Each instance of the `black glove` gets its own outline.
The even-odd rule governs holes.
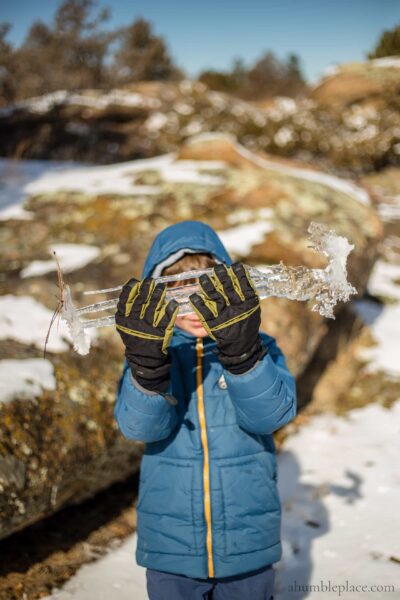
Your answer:
[[[167,348],[171,340],[175,319],[180,306],[175,300],[165,301],[166,285],[160,283],[156,285],[154,279],[149,277],[140,281],[133,279],[124,284],[119,300],[115,317],[117,329],[125,345],[125,354],[135,380],[146,389],[163,393],[167,391],[170,377],[170,369],[171,363]]]
[[[218,264],[214,269],[215,276],[202,275],[199,279],[199,284],[202,290],[201,294],[191,294],[190,301],[194,310],[198,315],[209,336],[216,341],[219,358],[221,362],[227,370],[235,374],[240,374],[250,369],[267,351],[262,344],[259,332],[261,321],[261,308],[258,294],[245,267],[242,263],[238,262],[228,268],[222,264]]]

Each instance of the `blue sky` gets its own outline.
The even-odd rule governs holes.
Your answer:
[[[289,52],[297,52],[302,60],[303,71],[308,81],[314,81],[320,77],[326,67],[337,62],[345,62],[364,59],[366,53],[373,47],[382,31],[400,23],[400,0],[204,0],[193,2],[186,0],[100,0],[99,6],[110,6],[112,14],[109,26],[122,26],[140,15],[153,23],[155,32],[166,37],[170,51],[177,63],[187,71],[190,76],[196,76],[200,70],[207,68],[223,69],[229,66],[235,57],[241,57],[249,64],[270,48],[281,58],[286,58]],[[21,42],[31,23],[37,19],[50,23],[56,7],[60,4],[58,0],[12,0],[5,6],[3,1],[0,16],[0,20],[10,22],[13,26],[8,39],[17,45]]]

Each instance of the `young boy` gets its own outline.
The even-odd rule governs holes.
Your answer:
[[[290,421],[296,414],[296,386],[283,355],[272,336],[260,332],[260,300],[243,265],[232,261],[217,235],[209,225],[188,220],[167,228],[155,238],[145,263],[141,281],[131,280],[122,289],[116,315],[117,328],[126,347],[126,361],[115,407],[115,416],[124,437],[147,442],[141,466],[137,518],[137,563],[147,568],[147,587],[150,600],[212,599],[217,600],[268,600],[273,597],[274,571],[272,565],[281,558],[280,526],[281,510],[277,487],[277,466],[272,433]],[[195,313],[177,317],[178,306],[175,300],[165,301],[165,285],[155,284],[154,279],[161,275],[214,266],[214,276],[200,276],[201,293],[189,296]]]

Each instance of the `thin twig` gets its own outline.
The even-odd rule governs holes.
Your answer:
[[[46,354],[47,346],[52,326],[61,313],[64,305],[64,288],[65,286],[61,268],[56,252],[53,249],[53,254],[56,261],[57,269],[57,276],[58,280],[57,285],[59,292],[59,296],[56,296],[58,302],[56,308],[53,313],[46,336],[44,344],[44,353],[43,355],[46,359]]]

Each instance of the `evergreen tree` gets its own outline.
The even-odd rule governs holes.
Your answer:
[[[23,43],[16,53],[20,85],[19,94],[22,98],[62,89],[73,90],[92,87],[97,88],[105,86],[107,77],[105,61],[112,34],[102,32],[98,30],[99,25],[108,19],[108,11],[104,9],[92,20],[91,16],[95,3],[91,0],[65,0],[58,9],[55,15],[53,24],[49,26],[39,21],[33,23]]]
[[[268,51],[260,58],[248,72],[248,85],[246,90],[244,90],[244,97],[255,100],[263,98],[267,96],[274,96],[280,93],[280,84],[285,76],[285,66],[277,58],[272,51]]]
[[[291,96],[296,95],[300,93],[306,89],[306,83],[302,71],[301,66],[300,59],[296,53],[290,53],[288,57],[286,69],[287,69],[286,81],[285,90],[285,95]]]
[[[396,25],[393,29],[389,30],[385,30],[382,34],[375,48],[368,56],[369,59],[381,58],[391,56],[400,56],[400,25]]]
[[[235,59],[231,69],[227,71],[208,70],[201,73],[198,79],[212,89],[232,94],[248,100],[261,100],[278,95],[295,96],[303,91],[306,86],[301,70],[299,57],[293,53],[289,55],[287,62],[278,59],[270,50],[264,54],[254,65],[247,69],[241,59]]]
[[[139,18],[126,28],[122,30],[122,41],[115,55],[114,63],[116,72],[117,79],[124,83],[140,81],[165,80],[176,80],[182,78],[182,73],[174,64],[170,56],[164,40],[160,37],[153,34],[151,24],[143,18]]]
[[[1,22],[0,25],[0,104],[7,104],[13,101],[16,95],[15,78],[13,77],[14,67],[14,52],[12,47],[6,39],[11,26],[9,23]]]

